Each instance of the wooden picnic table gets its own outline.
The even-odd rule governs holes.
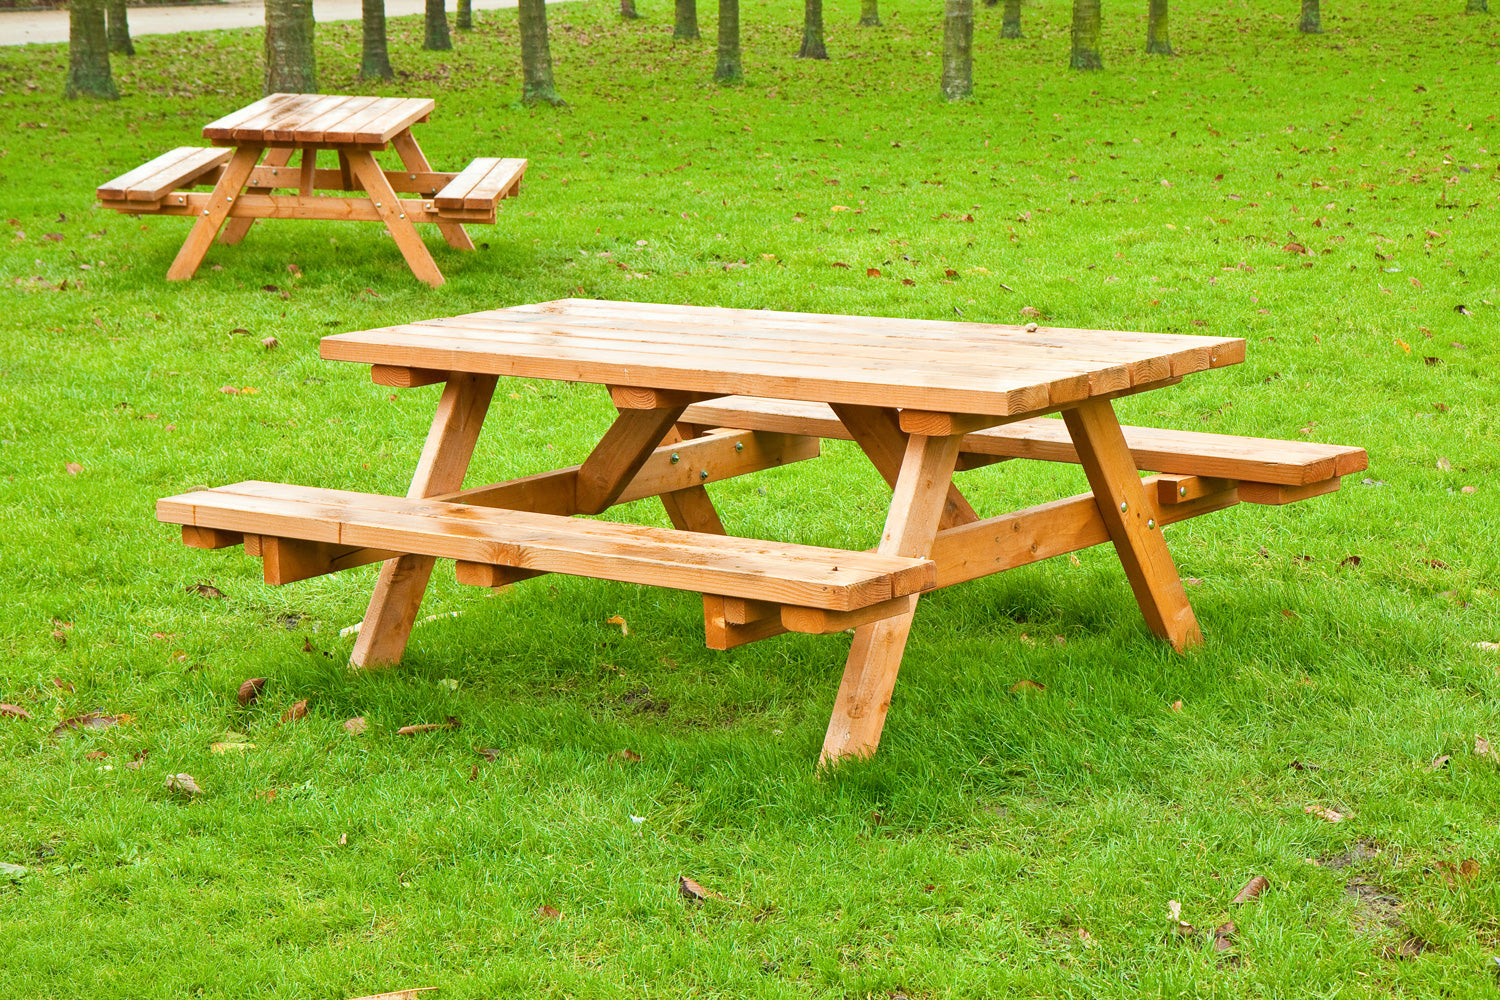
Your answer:
[[[1151,630],[1181,651],[1202,638],[1161,533],[1165,524],[1247,502],[1277,504],[1334,491],[1342,475],[1366,467],[1362,448],[1120,426],[1110,401],[1243,360],[1245,343],[1239,338],[1092,331],[565,299],[323,338],[322,357],[370,365],[375,383],[392,387],[445,386],[410,488],[402,498],[251,482],[164,499],[158,517],[182,525],[186,543],[209,549],[240,543],[263,558],[267,581],[279,583],[385,560],[351,659],[363,667],[400,661],[436,558],[454,559],[460,581],[499,588],[548,571],[666,586],[702,593],[708,645],[721,650],[786,632],[855,632],[822,752],[825,761],[875,750],[920,594],[1110,540]],[[852,439],[893,489],[883,531],[873,551],[849,551],[740,537],[726,531],[704,487],[718,480],[815,457],[822,437]],[[582,465],[502,483],[463,488],[464,477],[499,376],[605,385],[618,415]],[[1086,472],[1090,493],[984,518],[954,485],[954,472],[1016,457],[1078,462]],[[675,531],[578,517],[650,495],[661,497]],[[1138,464],[1166,473],[1141,479]]]
[[[415,223],[434,223],[452,248],[474,250],[463,223],[495,223],[498,201],[518,194],[527,163],[526,159],[477,158],[458,173],[434,172],[411,131],[413,125],[428,120],[436,105],[431,99],[299,94],[273,94],[205,126],[202,133],[213,147],[179,147],[97,188],[97,195],[106,206],[129,214],[191,215],[197,220],[167,274],[169,280],[188,280],[195,272],[217,234],[220,243],[237,244],[257,219],[280,218],[383,222],[414,274],[429,285],[441,286],[445,281],[415,228]],[[372,153],[394,147],[405,169],[382,170]],[[318,168],[317,157],[323,150],[336,154],[337,168]],[[182,188],[211,183],[212,192],[192,192]],[[340,195],[318,195],[318,191],[353,192]],[[296,194],[275,194],[280,189],[293,189]]]

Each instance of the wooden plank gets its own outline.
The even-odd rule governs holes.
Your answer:
[[[499,161],[492,158],[479,158],[472,161],[461,169],[457,175],[442,189],[432,199],[438,209],[465,209],[465,200],[468,193]]]
[[[414,388],[448,381],[449,373],[438,371],[381,365],[372,365],[371,376],[373,384],[399,388]]]
[[[1153,492],[1159,505],[1172,505],[1196,499],[1202,496],[1235,488],[1235,480],[1228,479],[1187,475],[1162,475],[1153,478],[1155,488]]]
[[[201,216],[197,220],[166,275],[168,281],[189,280],[207,252],[262,151],[260,147],[244,146],[235,149]]]
[[[1145,491],[1112,408],[1107,401],[1089,401],[1064,411],[1063,417],[1123,567],[1149,628],[1179,651],[1202,642],[1202,636],[1182,584],[1162,538],[1158,505]]]
[[[670,407],[685,407],[693,403],[715,398],[712,394],[657,389],[645,387],[623,386],[612,385],[607,387],[612,400],[616,407],[621,410],[632,409],[644,410],[663,409]]]
[[[1226,478],[1300,486],[1362,471],[1369,465],[1365,449],[1339,445],[1140,427],[1122,427],[1137,468],[1173,474]],[[702,425],[740,427],[849,439],[828,406],[813,402],[729,396],[714,402],[694,404],[684,413],[684,419]],[[1006,458],[1022,458],[1077,463],[1077,455],[1062,420],[1028,419],[967,435],[963,447],[965,453]]]
[[[410,499],[460,489],[496,385],[495,377],[456,372],[446,384],[407,495]],[[405,555],[384,563],[351,656],[351,663],[363,667],[394,664],[401,660],[434,564],[431,556]],[[376,542],[369,548],[388,548]]]
[[[237,198],[230,212],[230,217],[255,219],[270,218],[379,222],[384,220],[384,215],[367,197],[339,196],[265,195],[245,193]],[[161,205],[136,207],[131,203],[112,202],[109,206],[119,211],[167,215],[196,216],[209,205],[212,196],[203,192],[178,192],[171,195]],[[484,222],[482,217],[438,216],[427,201],[413,198],[399,198],[399,207],[413,223]]]
[[[351,150],[346,153],[351,169],[377,210],[413,273],[420,280],[434,288],[444,285],[444,279],[417,232],[413,224],[382,171],[369,152],[358,150]]]
[[[251,176],[247,181],[246,194],[239,197],[236,201],[236,205],[242,205],[246,196],[268,195],[273,188],[256,184],[256,174],[263,174],[268,171],[274,180],[278,171],[289,163],[293,150],[283,148],[268,150],[262,165],[251,171]],[[231,207],[231,216],[224,225],[217,240],[222,244],[229,245],[238,244],[253,226],[255,219],[235,216]]]
[[[722,614],[727,622],[738,625],[747,624],[768,618],[780,618],[781,606],[769,601],[730,597],[723,597]]]
[[[325,114],[342,110],[349,101],[348,97],[333,95],[309,95],[312,99],[294,106],[289,103],[278,108],[268,122],[255,129],[242,126],[235,131],[236,138],[242,140],[251,139],[267,143],[315,143],[321,141],[320,133],[306,128],[309,124]],[[310,147],[304,146],[304,156]]]
[[[847,612],[830,611],[823,609],[783,605],[780,609],[780,622],[786,631],[808,634],[830,634],[852,629],[889,618],[911,615],[915,608],[916,596],[906,596]]]
[[[896,487],[908,445],[908,436],[901,431],[894,411],[872,407],[849,406],[840,404],[832,408],[839,420],[889,485]],[[942,513],[941,527],[950,527],[978,519],[978,515],[955,485],[950,482]]]
[[[394,136],[429,116],[436,103],[429,99],[409,99],[383,98],[323,131],[321,142],[332,145],[384,148]]]
[[[302,147],[301,152],[299,176],[299,194],[305,197],[310,197],[313,193],[316,168],[316,149],[312,147]]]
[[[830,766],[847,757],[869,755],[877,747],[917,603],[913,597],[907,611],[857,627],[837,694],[820,758],[821,765]],[[877,552],[885,554],[924,558],[930,551],[939,528],[962,436],[935,438],[913,435],[909,440]]]
[[[189,547],[207,550],[215,550],[243,544],[244,534],[236,531],[225,531],[184,524],[181,531],[183,544]]]
[[[268,153],[265,161],[253,171],[248,182],[247,195],[253,188],[264,194],[279,189],[295,190],[300,182],[300,172],[293,170],[283,170],[271,164],[271,156],[275,153],[285,154],[287,162],[298,147],[277,147]],[[400,194],[426,194],[435,184],[442,185],[452,174],[430,171],[385,170],[384,173],[393,190]],[[361,190],[353,181],[352,175],[341,168],[316,168],[312,184],[315,190],[354,192]]]
[[[334,564],[338,558],[356,551],[358,547],[326,542],[308,541],[262,535],[260,542],[264,581],[271,585],[281,585],[335,572],[340,568]]]
[[[908,409],[900,411],[899,426],[904,433],[928,436],[949,436],[953,434],[965,434],[1007,422],[1007,417],[972,414],[962,414],[935,412]]]
[[[387,99],[374,96],[353,96],[343,98],[342,103],[303,123],[299,135],[300,141],[317,144],[326,144],[328,140],[328,132],[339,127],[341,123],[345,122]]]
[[[233,130],[243,122],[258,118],[277,107],[282,102],[299,99],[302,95],[275,93],[218,119],[204,126],[202,135],[220,145],[233,141]]]
[[[409,174],[407,180],[413,184],[419,176],[425,177],[432,176],[430,164],[408,128],[399,132],[393,137],[392,142]],[[475,245],[460,223],[443,220],[437,223],[440,232],[451,247],[461,250],[475,250]],[[399,191],[403,189],[393,185],[393,189]],[[425,189],[424,194],[430,193]]]
[[[1266,505],[1279,505],[1306,499],[1334,492],[1340,488],[1341,477],[1334,477],[1324,481],[1299,485],[1289,485],[1243,482],[1238,483],[1239,498],[1244,502]]]
[[[179,147],[99,187],[95,193],[103,200],[125,200],[135,202],[156,202],[179,186],[190,184],[224,164],[230,158],[230,150],[200,147]]]
[[[463,207],[467,209],[493,209],[502,198],[518,191],[529,161],[523,158],[506,158],[495,161],[491,168],[465,195]]]

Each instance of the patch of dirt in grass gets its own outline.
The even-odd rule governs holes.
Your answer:
[[[1363,932],[1377,931],[1384,928],[1402,928],[1401,914],[1404,904],[1399,897],[1356,878],[1346,884],[1345,891],[1356,903],[1352,923],[1356,930]]]
[[[1375,841],[1370,839],[1362,839],[1349,846],[1346,850],[1338,854],[1317,860],[1317,864],[1323,867],[1336,870],[1342,869],[1375,858],[1383,852]]]
[[[625,693],[619,700],[620,704],[631,709],[637,713],[647,714],[664,715],[669,711],[671,705],[667,702],[653,697],[648,686],[641,685]]]

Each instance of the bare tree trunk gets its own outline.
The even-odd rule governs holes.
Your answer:
[[[1320,7],[1319,0],[1301,0],[1301,18],[1298,29],[1303,33],[1321,33],[1320,14]]]
[[[1173,55],[1169,38],[1169,0],[1149,0],[1148,17],[1148,29],[1146,49],[1148,54]]]
[[[739,0],[719,0],[717,60],[714,78],[719,83],[736,83],[743,79],[740,44],[739,11]]]
[[[674,40],[697,40],[701,37],[697,17],[697,9],[696,0],[675,0]]]
[[[1087,70],[1099,70],[1104,67],[1098,50],[1101,20],[1101,0],[1074,0],[1071,34],[1072,47],[1069,68]]]
[[[973,0],[945,0],[944,12],[943,61],[941,84],[943,96],[946,100],[953,101],[971,97],[973,91],[972,66]]]
[[[1022,39],[1021,0],[1005,0],[1002,20],[1001,37],[1008,39]]]
[[[560,107],[567,103],[555,92],[548,34],[545,0],[519,0],[517,12],[520,32],[523,75],[522,104],[544,103]]]
[[[316,93],[316,71],[313,41],[315,28],[311,0],[265,0],[265,93]]]
[[[106,7],[108,44],[110,52],[133,56],[135,51],[129,31],[126,0],[108,0]]]
[[[1468,0],[1466,8],[1466,13],[1488,13],[1489,11],[1487,0]]]
[[[111,74],[104,7],[101,0],[72,0],[69,9],[69,68],[66,80],[64,97],[70,99],[89,97],[116,100],[119,96]]]
[[[878,0],[861,0],[861,16],[859,22],[859,26],[881,26],[878,7]]]
[[[394,79],[394,73],[389,58],[384,0],[362,0],[362,54],[360,75],[361,79]]]
[[[473,26],[472,5],[472,0],[458,0],[456,14],[455,25],[458,30],[472,30]]]
[[[425,33],[423,46],[425,50],[437,51],[452,50],[452,45],[444,0],[426,0],[424,14]]]
[[[640,18],[635,5],[635,0],[620,0],[620,15],[622,19],[631,20]]]
[[[825,59],[829,58],[826,48],[822,12],[822,0],[804,0],[804,23],[801,47],[798,53],[798,58]]]

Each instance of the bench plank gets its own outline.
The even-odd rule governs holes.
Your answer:
[[[223,165],[229,158],[231,150],[205,147],[178,147],[98,187],[95,194],[103,201],[155,202],[179,186],[185,186]]]
[[[1366,450],[1350,446],[1126,426],[1122,428],[1137,468],[1156,472],[1213,477],[1287,486],[1305,486],[1360,471],[1369,466]],[[683,415],[683,422],[710,427],[719,426],[813,435],[849,441],[850,436],[825,404],[786,400],[728,397],[690,406]],[[1047,418],[1033,418],[971,433],[964,438],[964,452],[1003,458],[1025,458],[1074,463],[1079,459],[1062,420]]]
[[[930,560],[791,544],[523,512],[270,483],[248,482],[163,499],[156,505],[159,520],[198,527],[346,546],[358,546],[531,570],[556,572],[849,612],[931,587],[936,569]]]
[[[516,194],[528,164],[524,158],[476,158],[434,195],[434,205],[440,210],[493,210],[500,199]]]

